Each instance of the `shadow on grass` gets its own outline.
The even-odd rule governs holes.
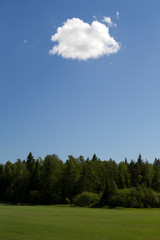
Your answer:
[[[35,206],[38,204],[28,203],[22,203],[14,202],[4,201],[0,201],[1,206],[2,205],[6,205],[17,206]]]

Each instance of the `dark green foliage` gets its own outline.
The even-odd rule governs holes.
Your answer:
[[[59,159],[57,155],[53,154],[54,155],[47,155],[45,158],[41,172],[41,176],[40,178],[41,184],[41,188],[39,189],[41,198],[41,202],[47,204],[54,204],[61,203],[62,187],[62,180],[63,166],[63,162]]]
[[[127,188],[130,186],[130,177],[128,169],[128,164],[125,162],[126,163],[122,162],[121,162],[118,167],[118,186],[120,189]]]
[[[160,160],[159,159],[155,159],[154,163],[153,164],[153,189],[156,191],[160,191]]]
[[[68,158],[66,162],[62,162],[55,154],[46,156],[43,161],[40,157],[36,160],[30,151],[26,161],[21,161],[19,158],[15,163],[7,162],[4,165],[0,164],[0,201],[4,201],[41,204],[71,204],[77,200],[74,199],[82,199],[83,205],[88,206],[89,203],[87,199],[92,199],[92,196],[101,196],[96,206],[105,206],[107,205],[111,207],[117,206],[130,207],[160,207],[160,159],[155,159],[154,163],[152,164],[147,161],[144,162],[140,154],[139,155],[137,161],[132,161],[129,163],[126,158],[125,161],[117,164],[113,159],[102,161],[94,154],[91,159],[87,158],[86,161],[83,156],[75,158],[71,155]]]
[[[112,205],[114,206],[131,207],[135,208],[152,207],[160,207],[160,193],[157,193],[153,191],[153,190],[149,188],[144,188],[138,187],[136,188],[120,189],[116,192],[118,193],[112,197]]]
[[[100,200],[100,196],[97,194],[90,192],[82,192],[82,193],[78,195],[74,198],[74,202],[73,202],[75,206],[86,207],[88,206],[89,207],[96,205],[99,201]]]
[[[64,174],[63,178],[64,190],[65,196],[72,202],[73,199],[75,195],[77,195],[79,192],[79,182],[81,170],[81,166],[75,158],[71,155],[67,157],[69,158],[68,159],[64,165]]]
[[[35,160],[31,152],[30,152],[27,158],[27,162],[26,163],[27,167],[30,171],[31,173],[33,168],[34,167],[35,161]]]

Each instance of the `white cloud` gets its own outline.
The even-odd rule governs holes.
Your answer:
[[[119,19],[119,12],[117,10],[116,15],[117,19]]]
[[[24,40],[25,45],[28,41],[26,40]]]
[[[118,25],[114,23],[113,23],[110,17],[103,16],[105,17],[103,18],[102,22],[107,23],[109,27],[113,27],[112,26],[116,27]]]
[[[103,20],[101,21],[106,23],[110,26],[114,25],[113,24],[113,23],[110,17],[108,17],[104,16]]]
[[[60,55],[64,58],[68,58],[82,60],[86,60],[90,58],[97,58],[103,55],[109,55],[117,52],[120,48],[119,42],[116,42],[114,38],[110,36],[109,31],[109,27],[95,20],[90,24],[84,22],[78,18],[73,18],[67,20],[63,25],[63,26],[58,28],[56,34],[52,35],[51,41],[59,43],[54,46],[48,53],[52,55],[56,54]]]

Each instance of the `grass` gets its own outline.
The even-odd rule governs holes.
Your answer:
[[[5,240],[160,240],[160,209],[100,209],[80,208],[57,206],[14,206],[4,205],[0,204],[0,239]]]

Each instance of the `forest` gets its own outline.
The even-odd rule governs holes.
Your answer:
[[[143,208],[152,207],[160,207],[160,159],[155,158],[153,164],[143,160],[140,153],[136,161],[132,160],[129,163],[126,158],[123,162],[117,163],[111,159],[102,161],[94,154],[91,159],[82,157],[74,158],[71,154],[64,163],[56,154],[51,155],[47,155],[44,159],[40,158],[35,159],[30,151],[26,160],[17,159],[15,163],[9,161],[4,164],[0,164],[0,201],[3,202],[17,203],[38,204],[69,204],[81,206],[98,207],[102,207],[107,206],[111,208],[118,206],[127,207]]]

